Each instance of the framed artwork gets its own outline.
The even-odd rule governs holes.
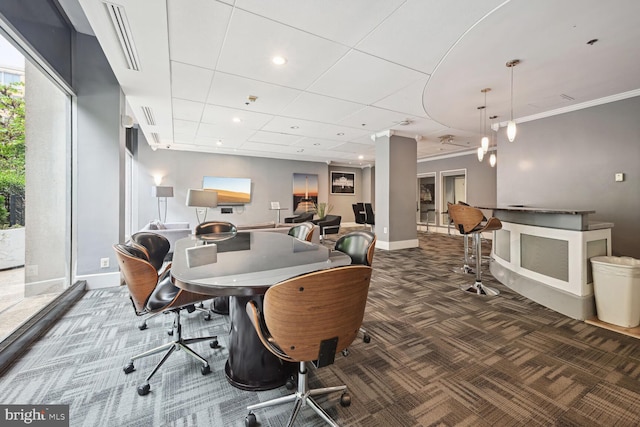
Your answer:
[[[318,174],[309,174],[293,173],[293,200],[294,214],[298,215],[307,212],[315,212],[317,202],[318,202]]]
[[[331,194],[355,195],[355,173],[347,172],[336,171],[332,171],[330,176],[331,190]]]

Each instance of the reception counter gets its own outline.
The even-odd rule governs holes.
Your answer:
[[[491,215],[501,220],[503,228],[495,232],[493,241],[491,271],[492,275],[504,285],[542,305],[573,318],[582,320],[595,316],[595,304],[591,271],[589,259],[594,256],[611,255],[611,223],[589,221],[589,215],[596,212],[587,210],[549,209],[519,206],[508,207],[479,207],[480,209],[493,211]]]

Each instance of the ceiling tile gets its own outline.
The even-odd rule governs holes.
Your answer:
[[[171,60],[207,68],[214,69],[224,40],[227,24],[232,12],[232,7],[218,2],[207,0],[190,0],[186,2],[181,0],[169,0],[167,4],[170,56]]]
[[[189,101],[187,100],[174,98],[172,101],[172,105],[173,115],[174,119],[178,119],[199,122],[203,112],[205,104],[200,102]]]
[[[324,1],[279,0],[277,9],[272,3],[262,0],[236,0],[236,7],[247,10],[266,17],[349,46],[352,46],[363,38],[406,0],[322,0]],[[341,13],[336,13],[337,9]]]
[[[213,79],[213,83],[207,99],[207,103],[212,104],[245,109],[250,111],[276,113],[280,112],[302,92],[298,90],[221,72],[216,72]],[[255,103],[248,100],[248,96],[257,96]]]
[[[193,138],[195,137],[198,129],[199,124],[198,122],[183,120],[174,120],[173,123],[174,134],[179,134],[187,137],[189,136]]]
[[[204,138],[221,139],[226,144],[230,142],[238,143],[247,139],[255,132],[255,130],[240,128],[228,125],[219,125],[202,123],[199,127],[197,137]]]
[[[336,146],[341,144],[341,142],[323,139],[315,138],[303,138],[291,145],[295,146],[309,148],[317,150],[324,149],[331,149]]]
[[[339,122],[340,124],[352,127],[360,127],[369,132],[376,132],[381,130],[388,129],[400,122],[408,118],[406,114],[396,112],[374,107],[365,107],[344,119]]]
[[[290,145],[304,137],[298,135],[294,135],[276,132],[258,131],[252,135],[248,140],[255,142],[270,143],[284,145]]]
[[[320,95],[304,92],[282,111],[281,115],[309,120],[331,123],[337,122],[349,115],[362,108],[363,104],[360,104]]]
[[[217,124],[232,126],[238,128],[254,129],[255,130],[259,129],[271,120],[273,116],[267,114],[259,113],[212,105],[206,105],[202,117],[202,123]],[[237,123],[233,121],[236,118],[241,120]]]
[[[413,83],[374,103],[374,106],[420,117],[427,117],[426,113],[423,106],[423,94],[425,86],[428,80],[428,77],[424,77]]]
[[[233,14],[218,64],[218,69],[224,72],[293,88],[304,89],[348,51],[347,47],[256,15],[237,9]],[[274,55],[284,56],[288,62],[283,66],[274,65],[271,60]]]
[[[172,73],[171,77],[172,97],[194,101],[203,102],[207,99],[207,95],[210,88],[214,72],[210,70],[177,62],[172,62],[171,67]]]
[[[352,50],[339,61],[309,88],[309,91],[333,97],[366,104],[371,104],[394,93],[400,89],[425,77],[424,74],[364,53]]]

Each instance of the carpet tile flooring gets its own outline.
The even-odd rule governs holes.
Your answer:
[[[358,339],[351,345],[349,356],[337,355],[334,365],[310,372],[310,387],[347,384],[353,401],[349,408],[340,407],[338,394],[317,399],[322,407],[342,426],[608,426],[640,426],[640,340],[569,318],[545,308],[517,294],[495,281],[484,266],[484,283],[501,291],[498,297],[482,297],[460,291],[460,285],[473,283],[473,278],[453,271],[462,264],[462,237],[419,232],[420,248],[376,252],[368,303],[363,326],[372,337],[370,344]],[[126,376],[122,370],[129,356],[166,342],[171,316],[158,316],[150,321],[148,330],[140,331],[125,287],[89,291],[0,378],[0,404],[69,404],[71,426],[242,426],[247,412],[245,406],[291,393],[285,387],[263,392],[248,392],[233,387],[225,380],[227,318],[217,315],[207,323],[198,312],[184,315],[185,336],[220,333],[221,349],[210,349],[207,343],[194,344],[194,349],[210,360],[211,374],[202,376],[198,363],[179,352],[173,355],[151,381],[151,394],[138,397],[136,389],[160,356],[138,360],[135,371]],[[255,411],[260,426],[285,426],[292,407],[286,405]],[[321,426],[326,424],[308,408],[302,408],[296,426]]]

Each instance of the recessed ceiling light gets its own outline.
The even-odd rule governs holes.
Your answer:
[[[276,65],[283,65],[287,63],[287,59],[281,56],[275,56],[272,58],[272,62]]]
[[[339,136],[344,136],[344,132],[340,132],[336,134]]]
[[[315,143],[312,145],[316,146],[320,146],[320,143]]]
[[[304,150],[303,148],[302,148],[300,149],[299,149],[296,151],[300,153],[305,151]]]
[[[359,155],[358,158],[360,160],[364,159],[364,156],[363,155]]]
[[[238,117],[235,117],[232,119],[234,123],[241,123],[242,120]]]
[[[222,146],[223,144],[224,143],[220,140],[219,139],[216,143],[217,146]]]
[[[293,129],[297,129],[300,127],[298,126],[292,126],[289,128]]]

